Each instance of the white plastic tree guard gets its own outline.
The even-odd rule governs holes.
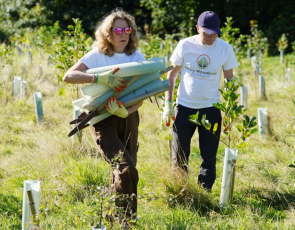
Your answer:
[[[247,52],[247,58],[250,59],[251,57],[251,49],[248,49]]]
[[[127,77],[145,74],[154,72],[158,71],[162,71],[166,69],[166,66],[164,58],[155,58],[144,61],[136,62],[132,62],[121,64],[115,65],[96,68],[86,70],[85,72],[91,74],[99,74],[113,69],[119,66],[120,70],[114,74],[114,76],[121,77]],[[98,96],[96,92],[100,92],[100,96],[111,90],[111,88],[103,84],[91,84],[81,88],[81,92],[84,98],[85,95],[92,97],[92,98]]]
[[[289,86],[291,82],[290,79],[290,68],[286,68],[286,77],[287,83]]]
[[[284,51],[280,51],[280,63],[283,64],[283,61]]]
[[[224,208],[228,205],[233,194],[234,186],[235,165],[236,159],[237,161],[237,156],[238,150],[236,149],[232,149],[226,148],[225,151],[224,164],[223,169],[222,182],[220,200],[220,207]]]
[[[165,91],[171,89],[170,81],[167,79],[163,81],[159,80],[150,83],[138,89],[133,93],[133,92],[121,98],[120,97],[120,101],[125,105],[123,106],[128,107],[139,102],[153,95],[155,95]],[[107,113],[103,113],[100,115],[95,117],[89,121],[89,125],[93,125],[105,119],[111,115],[110,113],[106,112]]]
[[[256,56],[252,56],[251,59],[251,63],[252,69],[256,70]]]
[[[50,55],[48,55],[47,61],[47,65],[50,66],[52,61],[52,56]]]
[[[22,100],[24,100],[26,96],[26,81],[22,81],[21,84],[21,94],[20,95]]]
[[[132,92],[137,90],[139,88],[155,80],[159,79],[161,75],[160,76],[159,72],[153,72],[155,73],[150,73],[141,75],[134,83],[127,87],[124,91],[120,93],[117,97],[119,99],[124,96]],[[89,100],[86,100],[83,107],[85,109],[91,111],[97,108],[114,94],[116,92],[113,90],[111,90],[101,95]],[[95,95],[94,92],[91,92],[91,95]],[[99,93],[97,91],[96,94],[98,94]],[[101,92],[99,92],[100,95],[102,91]],[[88,95],[86,96],[90,96],[91,97],[92,96]]]
[[[39,76],[41,77],[43,75],[43,71],[42,64],[40,64],[39,67]]]
[[[19,56],[22,56],[22,50],[20,45],[19,45],[17,46],[16,47],[17,51]]]
[[[26,61],[22,61],[22,73],[25,74],[26,72]]]
[[[265,88],[265,81],[263,76],[261,75],[259,75],[259,99],[266,99]]]
[[[19,96],[20,92],[21,82],[21,77],[19,76],[14,76],[13,89],[13,97],[15,97],[15,98]]]
[[[260,139],[264,137],[268,134],[268,125],[267,112],[267,108],[258,108],[258,123],[259,133]]]
[[[245,110],[246,108],[247,110],[247,106],[248,92],[248,88],[245,86],[241,86],[240,89],[240,105],[243,105]]]
[[[78,142],[81,143],[82,135],[82,130],[80,130],[72,136],[71,137],[72,143],[73,145],[76,141],[76,140],[80,141]],[[78,118],[80,114],[81,115],[82,113],[82,108],[81,110],[78,106],[74,106],[73,118],[74,120]],[[74,124],[73,127],[73,129],[78,125],[76,124]]]
[[[28,63],[32,63],[32,52],[30,51],[26,51],[26,58]]]
[[[42,103],[42,96],[41,92],[35,92],[34,95],[34,101],[36,113],[36,116],[37,124],[42,123],[44,121],[44,117]]]
[[[39,209],[40,185],[40,181],[34,180],[28,180],[24,181],[23,197],[23,201],[22,220],[22,230],[30,230],[34,227],[33,224],[33,218],[34,218],[31,211],[30,204],[27,191],[30,190],[31,190],[34,202],[33,206],[34,204],[36,212],[37,217],[39,213]]]

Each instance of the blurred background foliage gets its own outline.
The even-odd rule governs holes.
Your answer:
[[[28,28],[37,29],[42,26],[53,26],[58,20],[61,29],[66,30],[68,25],[73,24],[72,18],[79,18],[83,23],[83,27],[86,34],[93,36],[97,22],[107,13],[116,7],[121,7],[136,17],[136,21],[142,34],[157,34],[164,39],[166,34],[182,34],[178,38],[196,34],[195,24],[200,13],[207,10],[211,10],[217,13],[220,17],[222,26],[227,21],[226,17],[232,17],[234,22],[232,28],[239,28],[239,32],[244,35],[251,34],[250,25],[250,21],[257,21],[258,29],[264,32],[264,37],[267,37],[269,46],[269,55],[274,55],[278,54],[276,43],[284,32],[289,41],[295,41],[295,33],[292,28],[295,20],[295,1],[283,0],[212,0],[203,2],[191,0],[117,0],[110,1],[94,0],[86,0],[82,1],[76,0],[0,0],[0,42],[10,42],[12,36],[22,28],[24,34]],[[290,45],[285,52],[289,52],[293,50]]]

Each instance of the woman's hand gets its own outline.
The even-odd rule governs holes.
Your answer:
[[[128,111],[120,101],[119,100],[118,102],[116,97],[112,97],[108,100],[108,104],[104,107],[106,107],[108,112],[114,115],[124,118],[128,117],[129,113]]]
[[[119,68],[116,68],[111,70],[100,74],[96,74],[96,83],[101,83],[107,85],[111,87],[117,92],[123,91],[126,86],[123,82],[127,82],[126,81],[124,78],[120,77],[117,77],[113,75],[118,71],[119,71]]]

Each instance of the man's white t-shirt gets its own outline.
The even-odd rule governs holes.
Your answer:
[[[111,56],[108,56],[103,53],[99,52],[97,48],[94,48],[80,59],[80,61],[86,65],[89,69],[107,66],[125,63],[132,62],[143,61],[145,60],[144,56],[141,52],[137,51],[130,55],[126,55],[125,53],[114,53],[114,55],[110,57]]]
[[[219,38],[217,38],[213,45],[204,45],[199,39],[199,34],[191,37],[184,39],[179,42],[172,55],[170,60],[174,65],[182,66],[181,71],[181,78],[177,95],[177,103],[190,108],[197,109],[211,107],[215,103],[219,102],[220,95],[218,90],[220,87],[220,79],[222,70],[229,70],[238,65],[236,58],[231,45]]]

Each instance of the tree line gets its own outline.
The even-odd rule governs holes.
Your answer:
[[[8,1],[4,0],[0,0],[0,38],[1,42],[8,42],[10,37],[21,31],[24,33],[27,28],[38,28],[45,25],[53,25],[57,20],[62,29],[66,29],[68,25],[73,24],[72,18],[78,18],[83,21],[83,28],[88,35],[92,36],[95,28],[99,20],[107,13],[116,7],[120,7],[135,16],[140,32],[143,34],[149,33],[154,34],[158,34],[163,37],[167,34],[180,33],[186,36],[196,34],[195,26],[199,15],[204,11],[211,10],[217,13],[221,20],[221,27],[226,21],[226,17],[232,17],[234,21],[233,27],[240,28],[241,34],[250,34],[250,20],[258,21],[258,29],[264,32],[264,37],[267,37],[269,45],[269,54],[274,55],[278,54],[276,43],[283,33],[286,34],[288,41],[295,41],[295,33],[292,28],[295,21],[295,1],[285,0],[211,0],[202,2],[197,0],[117,0],[110,1],[94,0],[12,0]],[[292,50],[290,45],[286,51]]]

